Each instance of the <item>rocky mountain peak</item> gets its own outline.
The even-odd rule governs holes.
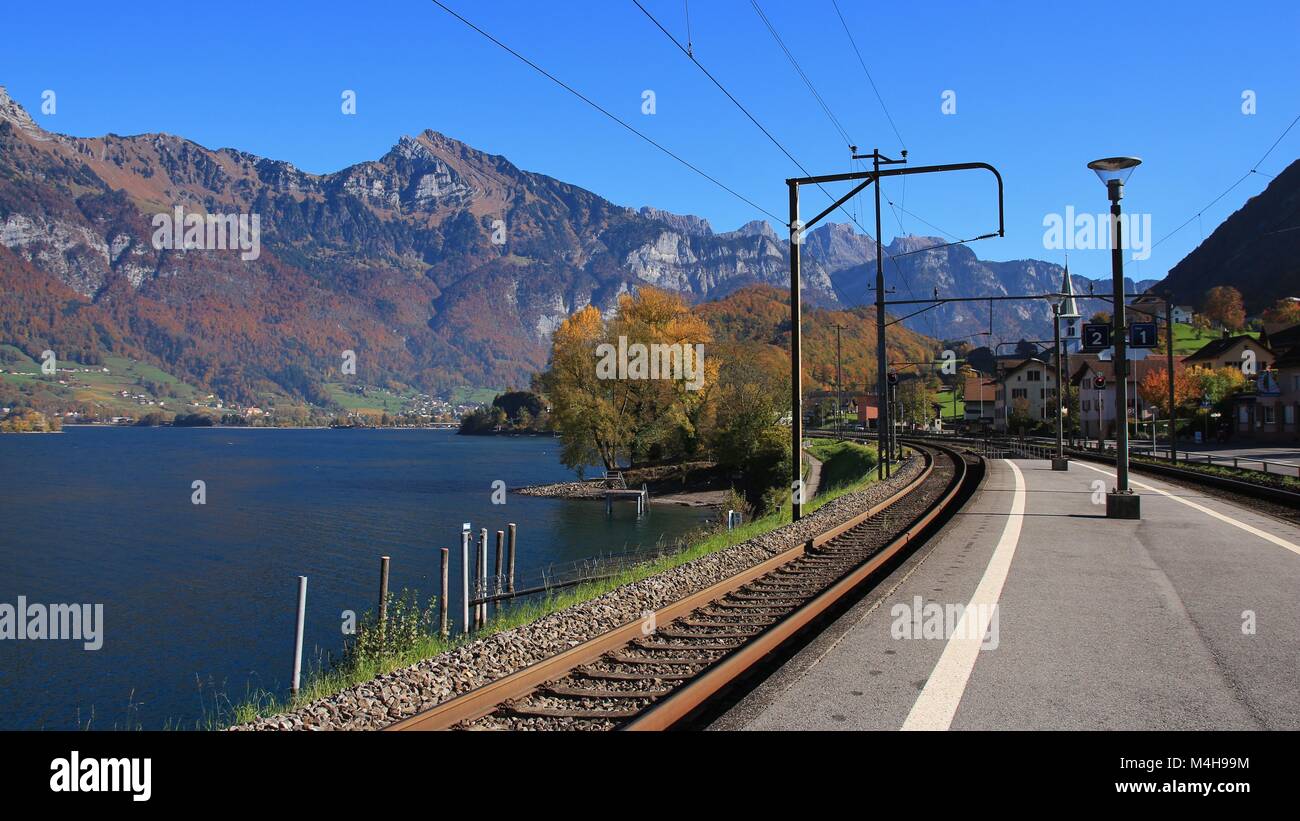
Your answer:
[[[748,222],[736,230],[723,235],[725,237],[765,237],[774,240],[779,240],[780,238],[768,221],[759,219]]]
[[[912,235],[898,236],[886,246],[891,254],[913,253],[943,245],[949,241],[939,237]],[[956,245],[945,248],[944,250],[959,253],[963,251],[973,257],[975,256],[973,251],[963,245]]]
[[[435,160],[436,156],[427,143],[404,134],[389,152],[390,157],[394,155],[410,160]]]
[[[28,134],[39,139],[48,139],[48,135],[31,117],[22,105],[10,97],[4,86],[0,84],[0,119],[9,121]]]
[[[875,259],[875,240],[870,235],[857,233],[850,224],[828,223],[811,230],[805,240],[805,249],[811,256],[820,260],[833,270],[867,263]]]
[[[680,215],[649,206],[644,206],[637,212],[641,217],[665,223],[675,230],[685,234],[696,236],[712,236],[714,232],[708,220],[694,215]]]

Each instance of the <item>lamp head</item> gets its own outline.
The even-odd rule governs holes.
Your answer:
[[[1109,187],[1113,181],[1118,181],[1121,185],[1126,183],[1134,168],[1141,164],[1141,159],[1134,157],[1112,157],[1095,160],[1088,163],[1088,167],[1096,172],[1101,181]]]

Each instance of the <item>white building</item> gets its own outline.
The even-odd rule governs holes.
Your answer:
[[[1079,314],[1073,287],[1067,264],[1065,268],[1061,290],[1065,297],[1062,302],[1060,313],[1062,318],[1061,337],[1062,349],[1068,354],[1078,353],[1082,347],[1082,333],[1081,328],[1082,320]]]
[[[1007,431],[1012,417],[1022,411],[1032,425],[1055,418],[1056,379],[1055,368],[1046,361],[1036,358],[1030,358],[1010,368],[995,380],[996,387],[993,425],[997,431]]]

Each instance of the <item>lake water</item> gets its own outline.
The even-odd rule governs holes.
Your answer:
[[[202,428],[70,428],[60,435],[0,435],[0,467],[6,480],[0,496],[0,603],[102,603],[104,613],[103,648],[89,652],[77,641],[0,640],[0,728],[192,727],[212,706],[215,693],[239,702],[251,688],[286,693],[290,682],[298,575],[309,576],[304,663],[342,646],[341,611],[364,612],[378,603],[378,556],[391,555],[390,590],[418,589],[425,599],[438,591],[438,547],[452,548],[452,614],[459,612],[459,534],[462,521],[492,533],[515,521],[519,532],[518,575],[521,581],[536,578],[546,566],[591,556],[647,548],[689,532],[707,516],[706,510],[660,505],[638,521],[632,503],[619,504],[607,519],[603,503],[507,496],[506,505],[492,505],[492,482],[513,486],[574,478],[558,461],[559,442],[549,438],[465,437],[437,430],[298,430]],[[206,505],[192,504],[193,481],[206,482]]]

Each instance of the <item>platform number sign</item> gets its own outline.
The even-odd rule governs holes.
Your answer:
[[[1130,345],[1134,348],[1155,348],[1158,343],[1158,337],[1156,323],[1133,323],[1130,327]]]
[[[1085,351],[1100,351],[1110,347],[1110,326],[1102,323],[1085,323],[1082,327],[1082,346]]]

